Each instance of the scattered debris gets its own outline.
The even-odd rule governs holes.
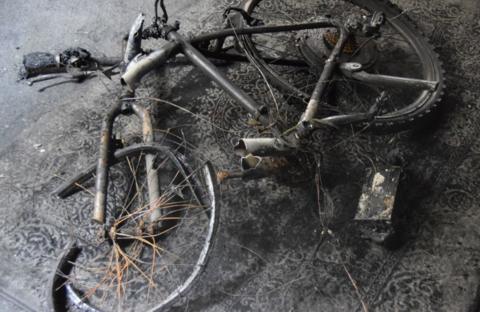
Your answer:
[[[368,169],[367,174],[367,180],[363,187],[362,195],[360,197],[358,208],[355,218],[355,220],[374,220],[391,221],[392,212],[394,207],[396,193],[401,171],[401,168],[396,166],[372,169]]]
[[[35,144],[32,146],[38,151],[41,153],[44,153],[46,151],[43,147],[42,149],[43,145],[39,143]]]

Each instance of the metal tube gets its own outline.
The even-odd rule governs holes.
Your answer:
[[[118,64],[122,62],[122,58],[120,57],[95,57],[93,58],[95,62],[102,66],[113,66]]]
[[[162,153],[167,155],[176,165],[180,165],[171,152],[167,147],[157,144],[153,143],[151,144],[142,144],[132,145],[126,148],[116,150],[113,154],[110,165],[114,165],[123,160],[127,156],[131,155],[131,153],[139,152],[148,153]],[[96,170],[96,164],[93,164],[62,184],[58,189],[52,192],[61,198],[65,198],[83,189],[82,185],[95,176]]]
[[[123,105],[123,98],[133,96],[133,92],[127,92],[127,94],[122,94],[107,114],[103,117],[100,144],[100,148],[96,171],[97,176],[96,177],[95,186],[96,190],[94,204],[94,208],[92,220],[100,224],[105,224],[105,213],[107,202],[108,176],[111,157],[111,146],[113,124],[116,117],[121,113]],[[144,15],[140,14],[131,27],[124,56],[125,65],[137,54],[141,51],[142,30],[144,19]]]
[[[108,176],[108,172],[110,157],[110,147],[112,139],[112,131],[114,119],[120,114],[123,102],[122,101],[122,97],[120,97],[111,109],[103,118],[101,134],[99,156],[97,164],[97,173],[95,185],[96,189],[93,215],[92,220],[101,224],[105,224],[105,211],[107,198]]]
[[[341,53],[348,38],[349,34],[347,30],[342,25],[336,25],[338,30],[340,31],[340,36],[336,44],[329,57],[325,62],[325,66],[308,103],[305,111],[300,121],[297,126],[297,133],[299,137],[304,137],[309,134],[312,128],[311,122],[317,112],[319,103],[325,89],[329,83],[331,77],[336,66],[336,59]]]
[[[335,27],[336,23],[330,19],[326,19],[311,23],[293,24],[289,25],[267,26],[254,26],[246,28],[230,28],[215,32],[204,34],[197,37],[191,39],[190,42],[192,44],[197,44],[202,42],[211,40],[224,38],[229,36],[246,35],[250,34],[267,33],[294,31],[309,29],[322,28]]]
[[[124,59],[124,64],[127,65],[137,54],[141,52],[141,48],[142,34],[144,19],[145,17],[143,13],[137,17],[130,30],[125,50]]]
[[[406,87],[414,89],[424,90],[435,91],[438,85],[438,81],[433,81],[420,79],[401,77],[387,75],[371,74],[364,71],[357,72],[353,72],[350,74],[353,79],[378,86],[397,87]]]
[[[251,154],[257,156],[275,156],[284,155],[295,151],[295,148],[287,144],[284,140],[277,138],[244,138],[239,140],[237,144],[234,147],[234,151],[237,155],[241,156],[245,156]]]
[[[356,113],[352,114],[348,114],[331,116],[316,120],[312,121],[313,126],[316,127],[320,125],[325,125],[334,127],[338,128],[345,125],[349,125],[364,122],[368,122],[374,119],[374,115],[367,113]]]
[[[158,173],[154,166],[155,155],[151,154],[147,154],[145,157],[146,170],[147,174],[147,183],[149,198],[149,204],[151,212],[150,217],[150,221],[152,224],[158,220],[161,216],[161,211],[158,207],[158,201],[160,197],[160,186],[158,177]],[[153,129],[151,116],[148,110],[144,107],[138,104],[132,103],[132,108],[135,114],[142,120],[143,143],[150,143],[154,142]]]
[[[251,62],[246,56],[239,54],[228,53],[218,52],[213,52],[206,50],[201,50],[202,54],[211,59],[242,62]],[[261,57],[267,64],[282,65],[287,66],[308,67],[308,64],[304,60],[300,59],[277,58],[269,57]]]
[[[168,38],[180,44],[184,55],[195,65],[199,67],[202,71],[220,85],[223,89],[256,118],[257,118],[264,124],[268,124],[268,121],[265,115],[268,113],[266,106],[260,106],[247,94],[229,81],[227,77],[222,73],[203,55],[196,49],[185,39],[175,31],[170,31],[168,34]]]
[[[180,44],[173,42],[168,43],[160,49],[153,52],[147,55],[138,55],[130,61],[124,73],[121,78],[121,83],[127,86],[131,91],[135,90],[137,85],[144,75],[145,75],[155,68],[163,64],[171,57],[177,53],[177,49]]]

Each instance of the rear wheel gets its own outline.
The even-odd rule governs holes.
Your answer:
[[[376,12],[384,12],[387,21],[381,28],[381,35],[377,38],[356,35],[347,45],[340,58],[340,62],[361,62],[367,73],[426,80],[436,84],[436,89],[413,88],[407,85],[388,87],[363,82],[338,74],[334,77],[335,87],[335,100],[324,99],[324,104],[318,111],[324,117],[339,114],[347,114],[367,111],[381,91],[385,90],[390,96],[375,119],[369,125],[370,129],[388,131],[405,129],[432,112],[442,97],[444,86],[444,73],[442,65],[432,47],[402,10],[388,1],[380,0],[351,0],[347,1],[329,0],[322,1],[258,0],[247,0],[242,3],[243,10],[268,25],[280,25],[313,22],[320,17],[328,16],[343,23],[352,14],[369,16]],[[249,57],[270,83],[281,89],[290,99],[305,102],[317,80],[322,69],[312,63],[312,58],[316,58],[321,65],[328,55],[335,40],[334,29],[314,29],[295,32],[268,34],[245,35],[240,38],[242,49]],[[275,65],[275,61],[266,63],[264,57],[277,58],[303,58],[310,64],[311,68],[298,68]]]

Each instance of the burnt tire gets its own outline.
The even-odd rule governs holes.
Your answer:
[[[388,22],[397,32],[403,36],[415,52],[422,65],[422,70],[423,79],[439,82],[437,88],[432,91],[422,91],[416,100],[398,110],[385,113],[376,116],[374,120],[367,124],[360,124],[361,127],[368,126],[368,129],[377,132],[392,132],[404,130],[421,124],[438,106],[444,93],[445,85],[443,67],[438,55],[428,40],[415,25],[415,23],[397,6],[386,0],[348,0],[348,2],[370,12],[380,11],[384,13]],[[275,82],[279,76],[272,67],[265,63],[261,64],[263,73],[271,80],[273,85],[280,85]],[[242,3],[241,7],[249,14],[253,14],[263,0],[247,0]],[[251,36],[243,36],[242,40],[250,43],[250,45],[255,45]],[[279,84],[284,84],[284,80]]]

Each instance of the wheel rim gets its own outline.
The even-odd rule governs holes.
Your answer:
[[[391,108],[385,108],[380,115],[376,117],[374,122],[378,126],[407,121],[411,121],[415,118],[420,117],[429,112],[434,107],[440,99],[444,89],[443,72],[438,57],[426,40],[421,36],[419,31],[414,28],[404,16],[398,15],[399,13],[395,7],[387,5],[378,1],[371,1],[353,0],[348,2],[360,8],[368,7],[371,11],[383,11],[386,15],[389,27],[394,29],[398,35],[407,41],[421,65],[421,77],[411,77],[437,81],[438,85],[436,90],[432,92],[428,91],[417,92],[415,98],[409,98],[408,105],[391,105]],[[244,10],[256,17],[261,19],[258,5],[271,4],[267,1],[257,0],[250,0],[243,3]],[[252,36],[244,36],[244,40],[250,42],[255,46],[255,38]],[[370,96],[369,106],[373,103],[374,97]],[[279,6],[278,3],[267,9]],[[362,108],[365,112],[366,107]]]
[[[64,272],[59,268],[59,274],[69,275],[65,280],[69,286],[64,288],[62,292],[54,292],[52,296],[63,295],[70,299],[81,299],[87,303],[69,302],[86,311],[93,306],[102,311],[115,310],[120,303],[123,309],[136,308],[151,311],[157,311],[173,304],[188,291],[198,279],[207,262],[212,247],[218,221],[218,212],[215,200],[215,191],[214,172],[209,164],[195,168],[188,167],[182,156],[168,152],[162,160],[169,159],[179,171],[178,175],[188,178],[188,184],[184,187],[190,189],[192,198],[198,198],[203,206],[194,211],[194,206],[185,207],[184,218],[178,221],[174,229],[170,230],[170,234],[162,239],[158,238],[156,242],[161,242],[155,250],[157,255],[157,262],[146,263],[149,251],[144,249],[138,259],[134,259],[135,254],[130,253],[134,247],[135,243],[117,250],[117,244],[113,243],[112,252],[106,251],[120,266],[126,263],[115,259],[115,254],[126,253],[133,261],[129,268],[123,271],[112,269],[110,265],[103,265],[103,255],[99,254],[98,250],[90,250],[98,247],[85,244],[81,253],[75,261],[74,265],[69,272]],[[141,161],[146,153],[165,154],[165,147],[153,144],[139,144],[127,148],[116,153],[117,158],[124,158],[127,163],[137,157],[137,161]],[[189,245],[169,253],[175,253],[182,258],[180,262],[164,263],[167,259],[167,249],[184,244],[187,240]],[[201,225],[193,224],[201,218],[205,229],[201,236],[196,237],[190,233]],[[150,239],[148,243],[138,239],[143,244],[136,244],[137,247],[143,245],[149,246],[154,240]],[[144,211],[132,210],[130,214],[139,216]],[[145,275],[139,271],[143,267],[151,268],[151,272],[145,271]],[[187,190],[182,189],[184,201],[188,199],[188,194]],[[93,272],[93,268],[104,270],[100,274]],[[107,273],[113,273],[117,275],[106,279]],[[109,294],[113,295],[107,299],[101,297]],[[119,278],[117,274],[124,274],[123,280]],[[117,288],[118,284],[123,284],[123,289]],[[118,231],[118,236],[127,231]],[[123,291],[122,296],[118,296],[118,291]],[[163,165],[163,175],[167,173]],[[172,283],[166,286],[164,281]],[[162,194],[169,193],[166,189]],[[157,269],[164,269],[163,273]],[[173,282],[174,277],[179,277]],[[126,165],[131,168],[131,164]]]

